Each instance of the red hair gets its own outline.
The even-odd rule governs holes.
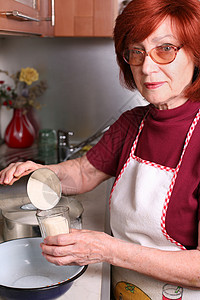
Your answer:
[[[114,32],[114,40],[117,59],[120,69],[120,78],[127,88],[134,90],[136,87],[130,67],[123,59],[122,54],[125,49],[134,42],[141,42],[154,32],[159,25],[165,18],[170,17],[171,19],[172,25],[176,30],[177,36],[183,45],[184,43],[184,49],[190,54],[194,61],[195,67],[192,83],[185,91],[185,96],[194,100],[200,101],[200,24],[200,0],[132,0],[127,6],[121,14],[117,17]]]

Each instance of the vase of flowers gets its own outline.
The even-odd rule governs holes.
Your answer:
[[[14,86],[10,86],[3,81],[0,81],[0,99],[1,105],[6,107],[8,109],[13,109],[13,117],[7,127],[5,131],[4,139],[6,143],[9,147],[18,148],[30,147],[33,143],[36,135],[33,124],[32,125],[28,117],[28,116],[33,108],[40,109],[41,105],[37,98],[43,94],[47,87],[45,81],[40,81],[36,84],[32,84],[39,80],[39,75],[37,71],[33,68],[23,68],[15,74],[9,75],[7,71],[0,71],[4,73],[12,79]]]

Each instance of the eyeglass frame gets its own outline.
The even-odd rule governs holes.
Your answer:
[[[146,56],[148,56],[156,63],[162,65],[166,65],[172,63],[176,58],[178,51],[185,45],[181,44],[180,46],[168,45],[175,50],[174,53],[175,54],[173,60],[169,61],[171,62],[164,63],[160,63],[155,60],[151,55],[151,52],[157,48],[159,48],[163,47],[163,45],[159,46],[157,46],[153,48],[147,52],[146,50],[139,49],[134,47],[131,49],[125,49],[123,52],[122,56],[125,62],[130,65],[133,66],[141,66],[144,62]],[[125,51],[130,51],[132,50],[135,49],[141,52],[143,55],[144,60],[143,60],[141,64],[135,64],[137,65],[133,64],[135,65],[129,63],[125,57]]]

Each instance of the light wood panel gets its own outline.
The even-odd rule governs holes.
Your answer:
[[[55,28],[54,32],[55,36],[86,36],[112,37],[114,22],[117,14],[116,11],[116,7],[118,7],[118,0],[55,0]]]
[[[74,35],[77,36],[93,36],[93,0],[75,0],[74,22]]]
[[[55,0],[55,24],[54,35],[57,36],[74,36],[74,14],[75,4],[74,0]]]
[[[93,0],[75,0],[75,16],[90,17],[88,16],[92,17],[93,15]]]
[[[93,17],[75,17],[74,20],[74,36],[80,37],[83,36],[93,36]]]
[[[114,20],[115,16],[114,17],[115,9],[115,1],[101,0],[94,0],[94,36],[112,36],[114,24]]]

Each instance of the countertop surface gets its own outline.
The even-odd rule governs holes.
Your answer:
[[[8,165],[13,162],[20,161],[32,160],[33,158],[38,156],[38,148],[36,143],[34,143],[31,147],[25,148],[12,148],[8,147],[5,143],[0,145],[0,169],[2,169],[6,167]]]
[[[77,299],[86,300],[99,300],[101,299],[106,300],[110,299],[110,266],[105,263],[99,263],[97,264],[89,265],[85,273],[79,278],[75,280],[71,288],[65,294],[58,298],[60,300],[79,300]],[[109,181],[103,183],[96,188],[92,191],[75,197],[82,203],[84,210],[82,218],[82,225],[84,229],[109,232],[108,209],[108,197],[111,186],[111,182]],[[5,210],[6,207],[12,206],[13,201],[16,201],[16,195],[14,186],[10,188],[0,186],[0,210]],[[2,241],[2,219],[0,219],[0,241]],[[0,295],[0,300],[4,300],[1,297]],[[23,197],[22,199],[22,205],[23,203]]]

